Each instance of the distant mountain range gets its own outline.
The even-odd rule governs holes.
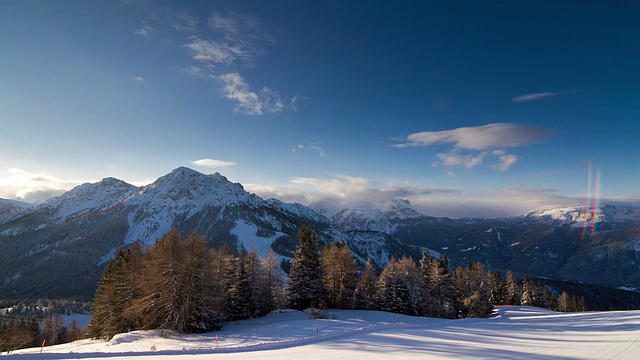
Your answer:
[[[0,199],[0,298],[74,297],[91,298],[106,263],[120,247],[135,241],[151,244],[172,228],[180,228],[185,234],[194,231],[206,236],[213,247],[227,244],[236,249],[255,247],[263,257],[271,247],[281,258],[288,258],[297,245],[297,232],[302,225],[310,224],[324,243],[344,239],[361,262],[370,257],[382,268],[391,257],[412,256],[419,259],[423,248],[436,257],[445,252],[454,265],[465,265],[470,261],[479,261],[494,269],[511,269],[519,273],[617,287],[640,288],[640,207],[601,206],[596,213],[597,232],[581,240],[585,208],[578,207],[537,211],[522,216],[502,219],[455,219],[428,217],[417,212],[407,200],[400,199],[381,202],[369,208],[337,209],[317,204],[311,207],[258,197],[219,174],[206,175],[187,168],[181,167],[143,187],[136,187],[118,179],[108,178],[96,183],[82,185],[36,206]],[[594,214],[588,212],[587,224]]]

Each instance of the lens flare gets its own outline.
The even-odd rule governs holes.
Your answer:
[[[595,173],[595,178],[594,191],[592,213],[591,220],[591,224],[589,232],[589,235],[593,235],[596,231],[597,222],[598,218],[599,204],[599,198],[600,176],[600,172],[598,168],[596,168]]]
[[[596,167],[593,184],[593,195],[592,192],[592,174],[591,162],[587,162],[587,168],[588,172],[587,181],[587,188],[583,222],[581,236],[581,240],[584,240],[587,234],[590,236],[595,234],[597,230],[598,215],[599,207],[600,177],[600,173],[599,168]]]
[[[584,240],[586,233],[587,229],[587,225],[590,212],[590,201],[591,179],[591,162],[587,162],[588,175],[587,180],[587,185],[586,200],[585,209],[583,213],[584,217],[581,236],[581,240]]]

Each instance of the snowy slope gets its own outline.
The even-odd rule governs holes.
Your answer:
[[[30,204],[18,201],[5,199],[0,198],[0,225],[8,221],[17,215],[23,212],[33,206]]]
[[[53,217],[56,221],[61,222],[72,216],[76,216],[93,211],[106,211],[123,202],[129,196],[137,190],[138,188],[121,180],[113,178],[106,178],[96,183],[87,183],[80,185],[65,193],[33,208],[34,211],[45,209],[53,209]]]
[[[268,360],[305,359],[309,360],[324,359],[523,359],[636,359],[640,351],[640,311],[572,313],[556,313],[544,309],[528,307],[503,307],[494,318],[451,320],[412,317],[376,311],[331,311],[328,319],[310,320],[305,314],[295,311],[277,312],[261,318],[227,324],[221,331],[198,335],[182,335],[152,331],[138,331],[118,335],[108,342],[99,340],[84,340],[73,343],[47,347],[40,354],[40,348],[17,350],[11,356],[20,359],[121,359],[126,358],[147,359],[264,359]]]

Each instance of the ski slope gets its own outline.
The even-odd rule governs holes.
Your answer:
[[[86,340],[51,347],[26,349],[13,352],[6,358],[27,359],[148,359],[160,360],[189,359],[253,359],[276,360],[299,359],[309,360],[334,359],[634,359],[640,358],[640,311],[565,313],[556,313],[548,310],[530,307],[506,307],[499,310],[494,317],[487,319],[473,319],[451,320],[412,317],[376,311],[330,311],[328,319],[312,320],[304,313],[290,310],[271,314],[263,318],[230,323],[221,331],[196,335],[184,335],[155,331],[138,331],[118,335],[110,341]]]

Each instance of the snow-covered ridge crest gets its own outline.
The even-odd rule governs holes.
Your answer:
[[[109,177],[95,183],[88,183],[82,184],[59,196],[50,199],[32,209],[34,212],[43,209],[51,209],[54,213],[53,217],[56,221],[61,222],[71,216],[75,216],[92,211],[104,211],[112,208],[124,202],[130,196],[139,189],[135,186],[115,178]]]
[[[179,167],[168,174],[159,178],[153,183],[143,187],[124,204],[138,208],[136,212],[128,215],[130,230],[124,242],[129,243],[137,240],[150,241],[161,237],[173,227],[173,223],[179,216],[187,220],[205,208],[223,209],[227,207],[242,204],[254,208],[266,203],[259,197],[245,191],[241,184],[231,182],[225,177],[218,173],[207,175],[185,167]]]
[[[582,224],[585,220],[588,222],[593,220],[601,222],[638,221],[640,221],[640,206],[622,206],[604,205],[594,209],[588,209],[584,206],[575,206],[559,208],[537,210],[527,213],[522,219],[529,222],[534,222],[555,225],[567,225]]]
[[[389,234],[393,233],[397,228],[400,221],[411,219],[418,219],[426,216],[417,212],[406,199],[390,199],[381,201],[376,204],[368,204],[362,207],[343,209],[331,217],[332,221],[348,231],[358,230],[373,231],[377,231]]]

